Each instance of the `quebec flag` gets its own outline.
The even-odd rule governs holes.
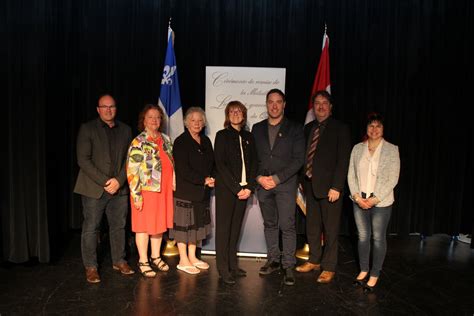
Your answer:
[[[164,111],[166,116],[163,121],[165,133],[170,136],[173,142],[184,131],[183,120],[183,115],[180,96],[178,77],[175,55],[173,45],[173,32],[170,26],[168,28],[168,41],[166,54],[163,72],[163,76],[161,82],[161,88],[159,100],[159,105]]]

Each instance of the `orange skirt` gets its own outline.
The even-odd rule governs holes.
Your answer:
[[[146,233],[150,235],[153,235],[162,233],[173,227],[173,203],[172,188],[171,190],[171,194],[166,194],[166,192],[160,192],[142,191],[143,205],[141,212],[137,210],[134,205],[133,200],[131,200],[131,206],[132,210],[131,217],[132,231],[138,233]]]

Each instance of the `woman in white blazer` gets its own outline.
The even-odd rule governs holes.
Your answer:
[[[384,126],[382,116],[376,112],[368,115],[367,132],[363,142],[359,143],[354,146],[351,154],[348,175],[348,182],[353,203],[354,216],[358,232],[358,245],[360,272],[353,284],[363,286],[366,293],[372,291],[377,283],[386,253],[386,230],[390,219],[394,197],[394,188],[398,183],[400,168],[400,161],[398,147],[386,141],[383,137]],[[371,236],[373,240],[372,266],[369,272],[369,262],[371,246]]]

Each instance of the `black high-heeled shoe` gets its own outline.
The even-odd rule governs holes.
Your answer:
[[[353,286],[356,287],[362,286],[362,288],[365,284],[367,280],[367,278],[365,278],[361,280],[355,279],[352,283]]]
[[[359,279],[356,278],[352,283],[353,286],[355,287],[359,287],[359,286],[363,287],[365,285],[369,278],[369,275],[368,272],[364,278],[359,280]]]
[[[366,284],[365,283],[363,290],[364,293],[372,293],[375,289],[376,285],[372,286],[370,286]]]
[[[377,282],[372,286],[368,285],[367,283],[365,284],[363,289],[364,293],[370,293],[374,291],[376,286],[377,286],[378,282],[378,278],[377,277]]]

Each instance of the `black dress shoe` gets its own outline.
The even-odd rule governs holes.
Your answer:
[[[280,269],[280,264],[277,262],[273,262],[267,261],[267,263],[263,266],[260,268],[259,273],[261,275],[266,275],[271,274],[271,273]]]
[[[221,276],[221,278],[222,282],[228,285],[234,285],[236,282],[234,278],[233,279],[232,275],[224,275],[226,276]]]
[[[295,280],[293,270],[292,268],[288,268],[286,269],[285,270],[284,278],[283,280],[285,285],[290,286],[294,285],[295,284]]]
[[[244,270],[240,268],[233,270],[231,270],[231,273],[234,278],[241,277],[245,277],[247,276],[247,272]]]

